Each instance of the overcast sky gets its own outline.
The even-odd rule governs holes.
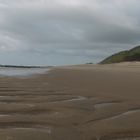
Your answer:
[[[112,53],[131,48],[140,43],[140,0],[0,0],[0,64],[34,65],[53,65],[76,64],[81,63],[92,62],[96,63],[100,61]]]

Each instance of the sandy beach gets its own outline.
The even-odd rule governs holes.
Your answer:
[[[100,65],[86,65],[68,66],[52,68],[49,72],[26,77],[2,76],[0,78],[0,140],[140,140],[140,68],[140,63],[136,62],[131,63],[127,63]]]

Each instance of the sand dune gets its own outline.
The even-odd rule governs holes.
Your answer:
[[[100,65],[83,65],[60,67],[53,68],[48,74],[39,74],[35,76],[24,77],[1,77],[0,80],[0,140],[72,140],[140,140],[140,88],[139,84],[140,80],[140,63],[136,62],[131,63],[127,63]]]

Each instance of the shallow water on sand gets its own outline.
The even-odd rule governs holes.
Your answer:
[[[0,76],[28,76],[36,74],[41,74],[45,73],[50,69],[44,68],[0,68]]]

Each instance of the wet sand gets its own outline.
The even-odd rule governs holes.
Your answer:
[[[48,73],[44,74],[44,73],[32,76],[20,77],[10,77],[4,76],[0,77],[0,140],[140,140],[140,63],[120,63],[122,64],[98,65],[85,65],[61,67],[54,68]]]

